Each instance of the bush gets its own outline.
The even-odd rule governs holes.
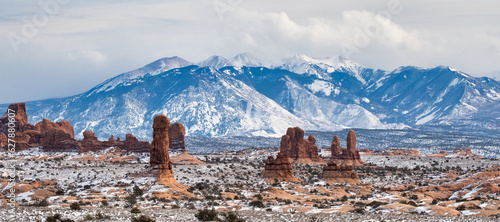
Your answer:
[[[55,194],[59,196],[64,195],[64,190],[60,189],[56,191]]]
[[[199,210],[195,215],[196,218],[201,221],[214,221],[218,220],[218,212],[213,209],[210,210],[206,209],[202,209],[204,210]]]
[[[131,217],[131,221],[134,222],[155,222],[157,221],[149,217],[144,215],[141,215],[137,217]]]
[[[439,202],[438,201],[437,199],[433,199],[432,203],[431,204],[431,205],[435,205]]]
[[[249,204],[249,206],[254,207],[264,208],[265,207],[262,201],[258,200],[254,200],[256,201],[251,201]]]
[[[225,217],[225,221],[230,222],[245,222],[245,220],[244,219],[239,217],[235,212],[228,212],[223,216]]]
[[[141,196],[143,195],[143,191],[144,190],[140,189],[136,184],[133,189],[133,193],[137,196]]]
[[[417,207],[418,205],[413,201],[409,201],[408,203],[409,205]]]
[[[457,211],[461,211],[466,210],[466,207],[463,205],[461,205],[456,208]]]
[[[44,207],[49,205],[49,201],[48,203],[47,198],[43,199],[35,203],[35,206],[40,207]]]
[[[140,209],[139,209],[135,207],[130,211],[130,212],[134,214],[138,214],[141,213]]]
[[[363,214],[365,213],[365,210],[362,208],[357,208],[353,211],[356,213]]]
[[[46,219],[46,222],[75,222],[74,220],[68,219],[63,219],[60,214],[56,214],[52,216],[48,216]]]
[[[70,209],[73,210],[80,210],[81,208],[80,209],[80,204],[77,202],[72,202],[74,203],[70,204]]]

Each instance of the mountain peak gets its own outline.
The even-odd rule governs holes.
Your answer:
[[[153,75],[157,75],[164,72],[172,69],[179,68],[187,66],[192,65],[192,63],[184,59],[177,56],[171,57],[164,57],[148,64],[138,69],[124,73],[110,79],[109,79],[92,89],[92,93],[97,93],[103,91],[108,91],[115,88],[117,86],[128,82],[132,82],[143,77],[148,74]]]
[[[235,56],[229,60],[234,66],[243,67],[243,66],[250,67],[258,67],[263,66],[263,63],[258,59],[249,53],[242,53]]]
[[[216,69],[220,69],[220,68],[233,65],[230,61],[225,58],[221,56],[215,55],[208,57],[207,59],[200,62],[197,65],[201,67],[210,67]]]

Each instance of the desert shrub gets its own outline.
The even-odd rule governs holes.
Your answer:
[[[59,196],[64,195],[64,190],[60,189],[59,189],[54,193]]]
[[[73,210],[80,210],[81,208],[80,209],[80,204],[78,202],[74,202],[70,204],[70,209]]]
[[[348,197],[344,195],[341,199],[342,202],[344,202],[348,200]]]
[[[139,209],[136,207],[134,207],[130,212],[134,214],[138,214],[141,213],[140,209]]]
[[[353,212],[361,214],[364,214],[365,212],[366,211],[362,208],[356,208]]]
[[[256,201],[251,201],[249,204],[249,206],[254,207],[264,208],[265,207],[262,201],[258,200],[254,200]]]
[[[461,211],[466,210],[466,207],[463,205],[461,205],[456,208],[457,211]]]
[[[143,191],[144,190],[140,189],[136,184],[133,189],[133,193],[137,196],[141,196],[143,195]]]
[[[409,201],[408,203],[409,205],[417,207],[418,205],[413,201]]]
[[[149,217],[144,215],[141,215],[137,217],[131,217],[131,221],[134,222],[155,222],[157,221]]]
[[[63,219],[61,215],[60,214],[56,214],[52,216],[48,216],[46,219],[46,222],[75,222],[74,220],[68,219]]]
[[[240,217],[237,213],[233,212],[227,212],[226,214],[225,212],[224,218],[225,216],[225,221],[230,222],[244,222],[246,221],[242,218],[240,218]]]
[[[43,199],[35,203],[35,206],[40,207],[44,207],[49,205],[49,201],[48,203],[47,198]]]
[[[376,208],[382,205],[386,205],[387,203],[377,201],[373,201],[369,203],[368,202],[367,206],[370,206],[375,209]]]
[[[435,205],[439,202],[438,201],[437,199],[433,199],[432,203],[431,204],[431,205]]]
[[[217,221],[218,219],[218,212],[213,209],[210,210],[206,209],[201,209],[203,210],[198,210],[198,213],[195,214],[195,216],[198,220],[203,221]]]

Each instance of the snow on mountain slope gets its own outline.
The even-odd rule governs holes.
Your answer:
[[[263,64],[260,60],[256,58],[252,55],[248,53],[241,53],[243,54],[239,54],[229,60],[233,66],[240,67],[246,66],[247,67],[261,67],[264,65]]]
[[[401,67],[388,75],[378,83],[379,87],[370,94],[370,100],[378,102],[384,106],[392,108],[395,112],[391,114],[394,117],[398,117],[411,125],[415,124],[419,125],[429,123],[443,119],[460,119],[469,118],[482,112],[481,107],[489,105],[493,103],[498,103],[500,99],[499,95],[500,89],[497,82],[490,79],[478,79],[450,68],[441,66],[431,69],[422,69],[414,67]]]
[[[278,98],[278,102],[286,108],[291,109],[294,114],[301,118],[310,120],[313,123],[317,125],[320,130],[328,130],[335,126],[342,128],[364,128],[368,129],[383,128],[387,128],[376,116],[359,105],[353,104],[344,105],[328,99],[318,97],[308,91],[290,79],[286,79],[286,88]]]
[[[285,59],[281,65],[276,67],[283,69],[296,73],[301,74],[306,74],[315,76],[321,79],[331,79],[331,73],[336,72],[341,72],[348,73],[356,78],[360,82],[364,85],[367,83],[367,77],[362,75],[366,68],[357,63],[353,61],[340,56],[331,57],[323,58],[313,58],[305,55],[299,54],[289,58]]]
[[[330,94],[336,94],[340,93],[339,87],[335,88],[335,86],[330,82],[310,76],[306,78],[302,75],[279,69],[260,68],[256,67],[239,70],[228,68],[221,70],[224,72],[228,71],[237,73],[234,76],[276,102],[289,111],[300,118],[308,120],[315,125],[318,130],[337,130],[348,127],[353,128],[388,128],[385,124],[381,123],[378,117],[358,104],[343,104],[336,101],[330,97]],[[324,95],[316,95],[319,93]]]
[[[113,89],[117,86],[121,84],[130,84],[137,81],[145,75],[157,75],[163,72],[176,68],[184,67],[192,64],[192,63],[181,58],[176,56],[172,57],[166,57],[155,61],[143,67],[117,76],[113,78],[109,79],[95,87],[90,95],[93,93],[104,91],[108,91]]]
[[[228,60],[220,56],[214,55],[196,64],[201,67],[210,67],[215,69],[219,69],[223,67],[229,66],[233,66],[233,64]]]
[[[222,136],[281,136],[289,126],[299,126],[305,128],[312,128],[312,124],[293,115],[270,99],[257,92],[240,81],[236,80],[217,70],[206,67],[188,66],[183,68],[175,69],[153,76],[147,75],[130,85],[119,85],[110,90],[96,93],[82,95],[68,98],[60,104],[47,107],[37,113],[30,113],[31,119],[35,122],[43,118],[56,119],[65,119],[71,122],[75,129],[75,135],[80,138],[84,130],[93,130],[102,140],[113,135],[123,136],[131,132],[139,138],[150,138],[152,121],[154,116],[160,114],[166,114],[172,122],[181,122],[185,125],[188,135],[213,137]]]
[[[254,66],[261,63],[249,54],[240,54],[229,60],[214,55],[196,66],[185,60],[177,57],[163,58],[136,70],[119,75],[104,82],[84,93],[71,97],[28,102],[27,106],[30,123],[35,123],[46,117],[52,121],[69,120],[73,125],[78,139],[84,130],[93,130],[102,139],[115,135],[123,136],[129,132],[141,138],[150,138],[152,117],[163,112],[173,120],[183,122],[188,133],[193,136],[206,136],[261,135],[274,136],[281,135],[289,126],[300,126],[307,130],[337,130],[343,128],[389,128],[410,126],[417,127],[440,125],[468,124],[476,130],[482,127],[491,128],[500,125],[500,83],[490,78],[475,78],[449,67],[439,67],[428,69],[413,67],[401,67],[391,72],[365,68],[354,62],[338,57],[318,59],[300,55],[287,59],[281,66],[273,68]],[[8,104],[2,104],[0,108],[5,110]]]

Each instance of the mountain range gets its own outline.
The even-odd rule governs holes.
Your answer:
[[[314,58],[303,55],[297,55],[283,60],[282,64],[265,66],[263,62],[246,52],[229,59],[216,55],[195,64],[178,57],[162,58],[143,67],[111,78],[81,94],[68,97],[27,102],[27,110],[30,122],[35,123],[45,118],[55,121],[67,120],[74,126],[76,138],[81,138],[84,130],[93,130],[100,139],[106,139],[111,135],[122,136],[130,132],[142,139],[151,138],[153,116],[165,113],[172,122],[183,122],[188,135],[206,137],[251,136],[281,136],[289,126],[298,126],[306,130],[334,131],[346,128],[383,129],[399,129],[438,125],[467,125],[498,129],[500,120],[500,83],[490,78],[477,78],[449,67],[422,68],[407,66],[391,71],[368,68],[343,57]],[[5,110],[8,104],[3,104],[0,109]]]

